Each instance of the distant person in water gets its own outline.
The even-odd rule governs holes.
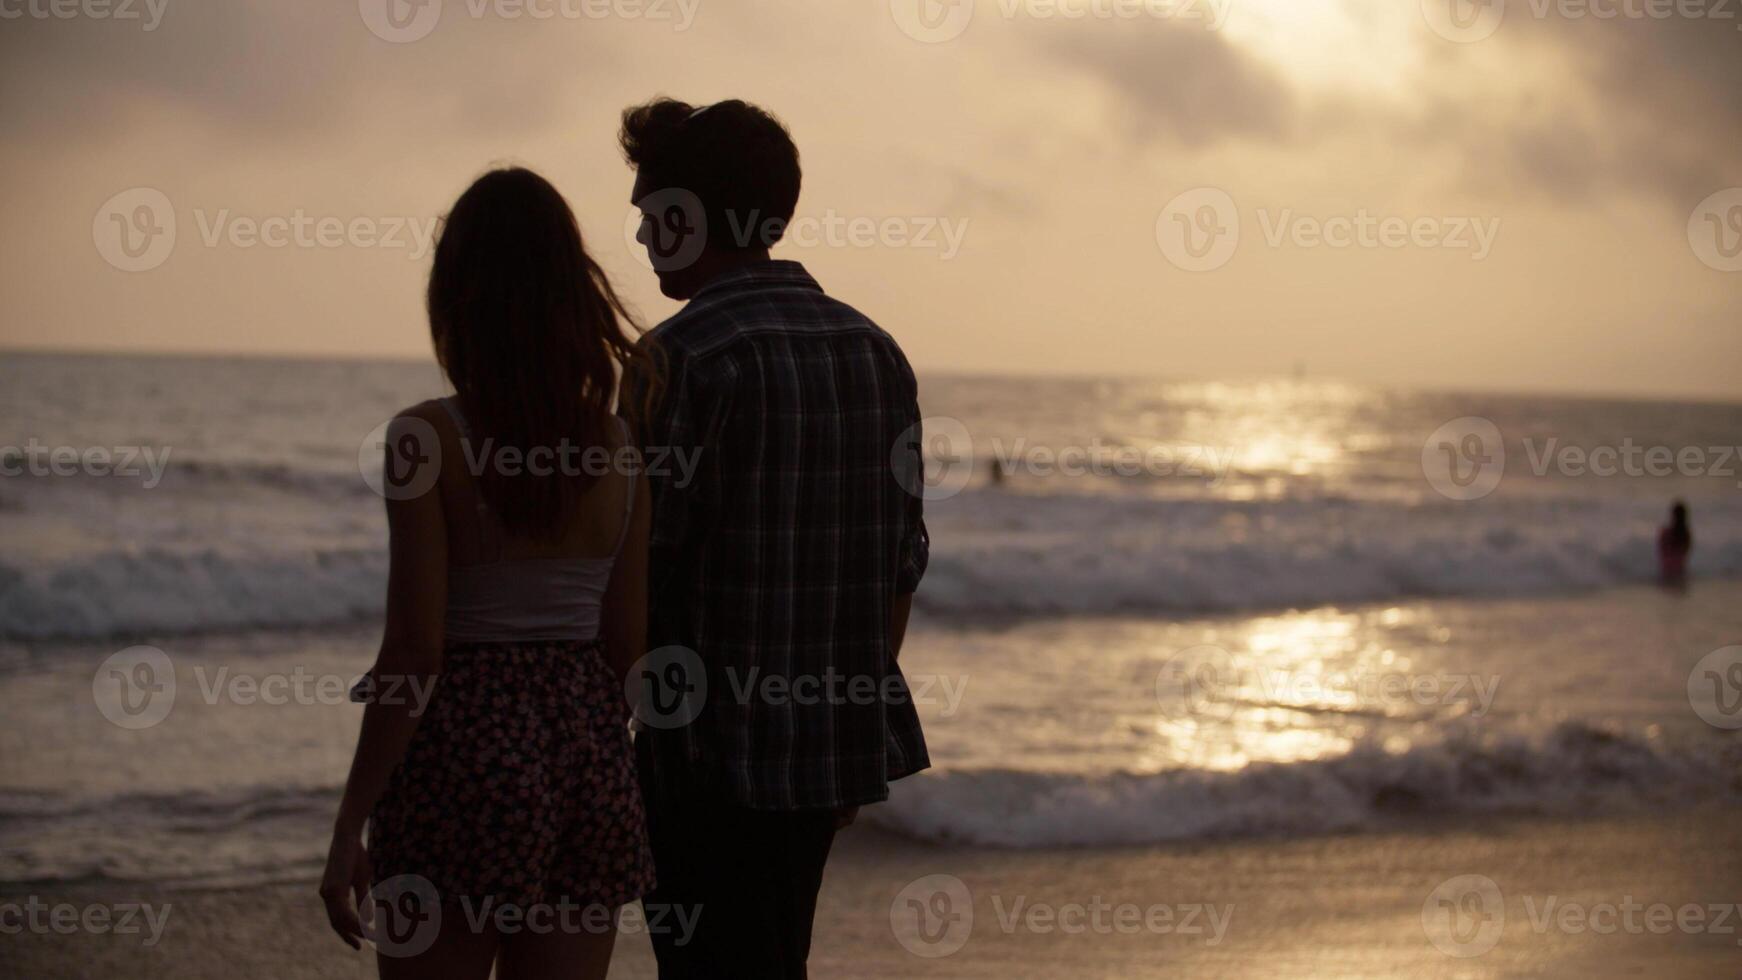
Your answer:
[[[1692,546],[1692,538],[1689,526],[1687,508],[1683,502],[1677,501],[1671,509],[1671,522],[1660,531],[1658,546],[1661,579],[1665,584],[1680,585],[1686,582],[1686,565]]]

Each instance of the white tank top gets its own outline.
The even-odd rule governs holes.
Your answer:
[[[610,556],[598,557],[514,558],[469,565],[449,565],[444,632],[448,644],[494,642],[591,641],[599,636],[603,599],[616,558],[628,533],[634,502],[634,481],[630,481],[621,529]],[[471,437],[470,429],[454,397],[441,399],[464,439]],[[479,496],[479,517],[488,536],[497,525]],[[627,427],[617,419],[627,441]]]

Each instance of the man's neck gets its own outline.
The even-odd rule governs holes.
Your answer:
[[[690,268],[687,277],[693,285],[688,295],[693,296],[708,284],[728,274],[744,268],[769,262],[770,255],[767,249],[720,251],[709,250],[704,252]]]

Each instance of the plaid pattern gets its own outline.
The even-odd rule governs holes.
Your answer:
[[[651,417],[639,428],[653,471],[662,447],[701,454],[687,486],[677,466],[650,475],[653,511],[650,569],[650,650],[674,644],[695,651],[707,670],[707,690],[701,714],[683,728],[646,730],[651,786],[662,793],[716,791],[746,807],[775,810],[855,805],[887,799],[887,782],[930,766],[915,707],[888,644],[892,598],[916,590],[929,554],[920,498],[902,490],[896,467],[918,466],[916,379],[895,341],[859,312],[827,296],[798,262],[772,261],[725,274],[704,287],[682,311],[650,332],[646,341],[662,353],[664,384]],[[642,379],[630,379],[630,403],[641,390]]]

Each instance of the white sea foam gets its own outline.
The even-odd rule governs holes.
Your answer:
[[[1171,613],[1300,607],[1412,597],[1552,595],[1651,581],[1655,574],[1655,504],[1622,500],[1600,504],[1551,498],[1473,506],[1440,501],[1414,504],[1340,499],[1251,503],[1207,500],[1174,501],[1054,495],[1039,497],[983,492],[933,518],[933,562],[917,600],[925,611],[947,614]],[[1742,576],[1742,510],[1712,508],[1703,513],[1693,563],[1694,574],[1722,577]]]
[[[0,560],[0,635],[22,638],[88,638],[342,623],[381,614],[387,563],[384,550],[348,549],[229,554],[209,549],[187,553],[146,547],[140,550],[83,554],[61,562]]]
[[[1371,744],[1332,758],[1290,763],[1259,763],[1234,771],[1180,769],[1156,773],[1050,773],[1002,769],[950,770],[925,773],[893,785],[890,803],[866,811],[876,824],[919,839],[1021,848],[1141,844],[1208,838],[1296,835],[1371,830],[1421,817],[1491,813],[1558,814],[1742,796],[1741,747],[1729,743],[1709,753],[1694,754],[1575,723],[1563,723],[1542,736],[1462,734],[1395,753]]]
[[[939,616],[996,617],[1097,613],[1185,614],[1384,601],[1407,597],[1555,595],[1650,581],[1655,573],[1653,512],[1626,500],[1601,506],[1550,499],[1487,507],[1331,499],[1248,502],[1016,494],[979,489],[931,510],[932,564],[917,599],[923,612]],[[324,534],[333,545],[311,547],[307,523],[328,520],[328,504],[308,504],[308,516],[292,532],[268,526],[253,540],[76,551],[66,556],[0,556],[0,636],[70,638],[331,624],[380,615],[386,566],[385,548],[358,535]],[[1708,510],[1703,515],[1692,569],[1697,576],[1742,576],[1742,512]],[[366,526],[380,501],[358,504],[372,509],[348,517],[352,526]]]
[[[1259,764],[1231,772],[1188,769],[1149,774],[1053,773],[996,769],[936,771],[895,783],[889,803],[864,809],[868,823],[922,840],[1019,848],[1132,845],[1219,838],[1304,836],[1406,827],[1413,821],[1474,814],[1557,814],[1623,811],[1742,797],[1742,747],[1728,744],[1710,752],[1682,753],[1647,740],[1565,722],[1542,736],[1469,734],[1395,753],[1367,746],[1334,758],[1286,764]],[[317,876],[328,824],[341,787],[336,785],[303,788],[258,785],[199,792],[70,797],[22,792],[0,792],[0,884],[99,881],[177,881],[190,884],[249,884]]]

